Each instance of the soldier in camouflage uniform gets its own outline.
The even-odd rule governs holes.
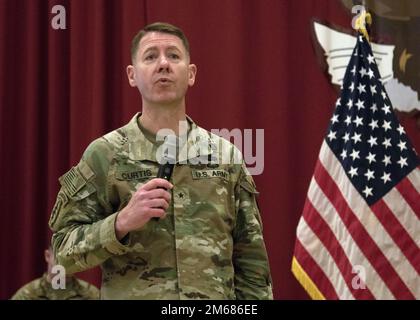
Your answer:
[[[25,285],[21,288],[12,296],[11,300],[90,300],[99,299],[99,290],[94,286],[89,283],[71,276],[66,277],[66,281],[65,288],[53,288],[52,283],[52,278],[55,274],[52,274],[52,268],[54,265],[54,257],[51,248],[46,250],[45,251],[45,259],[48,265],[48,271],[40,278],[34,280]]]
[[[133,65],[126,67],[130,85],[138,88],[142,96],[143,113],[136,114],[128,124],[103,136],[90,144],[79,163],[60,178],[61,188],[49,222],[53,232],[53,245],[58,261],[69,274],[101,265],[102,275],[101,298],[106,299],[272,299],[271,279],[268,260],[262,234],[262,224],[256,201],[257,192],[252,177],[248,174],[238,151],[233,144],[197,126],[185,113],[185,95],[188,87],[195,83],[196,66],[189,63],[189,44],[181,30],[168,24],[156,23],[146,27],[135,36],[132,45]],[[156,177],[158,169],[159,140],[155,136],[161,128],[170,129],[182,138],[176,163],[170,182]],[[179,121],[186,124],[187,130],[182,131]]]

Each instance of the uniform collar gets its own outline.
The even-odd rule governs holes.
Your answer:
[[[188,132],[187,141],[181,149],[178,156],[178,163],[184,163],[191,159],[195,159],[199,157],[207,157],[213,153],[212,146],[214,143],[209,132],[198,126],[195,123],[189,116],[186,116],[190,129]],[[146,160],[157,162],[156,155],[157,149],[158,147],[148,140],[140,129],[138,123],[138,119],[142,113],[135,114],[126,127],[129,146],[128,155],[131,160],[143,161]]]

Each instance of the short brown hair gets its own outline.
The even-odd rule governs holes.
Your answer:
[[[133,62],[135,61],[136,55],[140,41],[147,33],[152,32],[156,32],[170,34],[176,36],[181,39],[184,46],[189,56],[190,51],[189,43],[187,38],[181,29],[171,24],[162,22],[156,22],[146,26],[136,34],[132,41],[131,46],[131,57]]]

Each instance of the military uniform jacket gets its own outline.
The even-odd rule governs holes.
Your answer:
[[[99,299],[99,290],[94,286],[82,280],[72,277],[66,279],[66,285],[65,289],[54,289],[51,284],[47,279],[47,274],[44,274],[43,277],[34,280],[28,283],[17,291],[12,297],[11,300],[94,300]]]
[[[158,165],[156,153],[159,147],[148,140],[138,126],[139,112],[128,124],[92,142],[86,150],[80,162],[59,179],[61,187],[49,221],[53,233],[53,246],[57,261],[70,273],[82,271],[101,264],[102,271],[101,298],[106,299],[272,299],[271,280],[267,255],[262,234],[262,224],[256,201],[257,192],[252,177],[248,175],[239,152],[233,144],[199,127],[188,117],[190,128],[187,140],[181,149],[170,181],[173,185],[171,202],[164,219],[152,219],[143,227],[128,234],[121,243],[116,237],[114,225],[117,215],[138,188],[157,175]]]

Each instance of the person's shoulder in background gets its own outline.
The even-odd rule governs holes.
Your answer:
[[[78,289],[78,295],[79,293],[81,299],[92,300],[96,300],[100,298],[100,291],[97,287],[90,283],[80,279],[74,279],[77,281]]]
[[[34,280],[26,284],[22,287],[16,291],[16,293],[9,299],[12,300],[36,300],[41,299],[44,295],[44,293],[41,285],[42,277]]]

